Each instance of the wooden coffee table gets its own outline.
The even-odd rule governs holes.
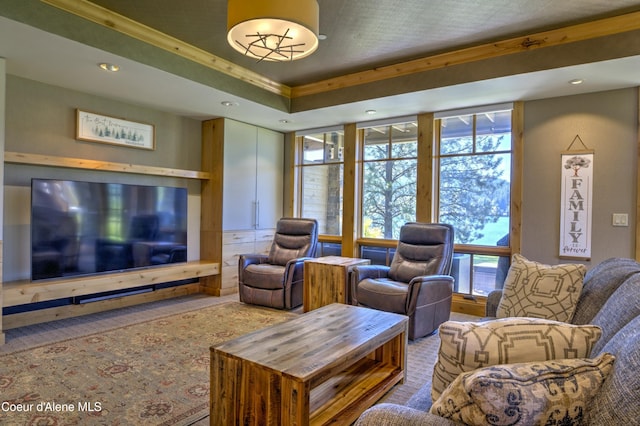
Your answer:
[[[349,424],[397,383],[404,382],[405,376],[407,337],[407,316],[341,304],[331,304],[301,315],[295,319],[269,327],[211,347],[211,425],[249,424],[278,425],[302,425]]]

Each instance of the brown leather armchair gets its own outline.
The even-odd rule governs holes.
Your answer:
[[[433,224],[412,222],[404,225],[401,229],[398,245],[390,267],[379,265],[366,265],[354,267],[351,277],[352,304],[409,316],[409,339],[413,340],[433,333],[440,324],[448,320],[450,316],[454,279],[450,274],[453,259],[454,229],[450,224]]]
[[[318,238],[318,225],[316,219],[294,218],[281,218],[277,224],[276,231],[269,255],[251,254],[242,254],[239,259],[239,294],[241,302],[281,309],[292,309],[301,305],[303,301],[303,272],[304,260],[314,257]]]

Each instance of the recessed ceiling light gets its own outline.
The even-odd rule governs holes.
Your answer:
[[[230,101],[222,101],[221,104],[222,105],[226,107],[231,107],[240,105],[236,102]]]
[[[279,122],[283,124],[287,124],[291,122],[290,121],[286,119],[280,119]]]
[[[373,115],[377,113],[377,111],[372,109],[364,111],[367,113],[365,114],[372,115]]]
[[[111,72],[115,72],[119,71],[120,67],[118,65],[109,63],[99,63],[98,66],[103,70]]]
[[[583,83],[583,80],[581,79],[573,79],[568,82],[573,85],[578,85]]]

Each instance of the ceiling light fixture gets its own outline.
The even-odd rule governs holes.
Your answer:
[[[230,101],[222,101],[221,104],[222,105],[226,107],[232,107],[240,105],[236,102]]]
[[[371,115],[373,115],[377,113],[377,111],[372,109],[367,110],[366,111],[365,110],[366,114]]]
[[[568,82],[573,85],[578,85],[583,83],[583,80],[581,79],[573,79]]]
[[[118,65],[109,63],[99,63],[98,66],[103,70],[111,72],[115,72],[119,71],[120,67]]]
[[[303,58],[314,52],[318,47],[319,9],[317,0],[228,0],[227,18],[228,42],[237,51],[249,57],[262,61],[291,61]]]

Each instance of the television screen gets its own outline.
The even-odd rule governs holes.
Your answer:
[[[187,261],[187,188],[88,182],[45,179],[31,179],[31,276],[33,281],[39,280],[126,270]]]

